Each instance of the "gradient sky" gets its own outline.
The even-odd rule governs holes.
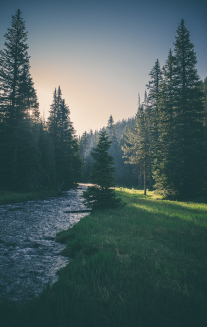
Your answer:
[[[207,0],[146,0],[142,1],[124,0],[106,0],[102,1],[80,0],[0,0],[0,49],[3,49],[5,40],[4,35],[11,26],[11,20],[17,9],[21,9],[28,33],[28,38],[31,72],[40,105],[40,112],[47,118],[50,106],[52,102],[54,89],[60,85],[63,97],[70,108],[71,118],[78,136],[91,129],[98,130],[107,124],[108,119],[111,114],[115,122],[135,115],[138,104],[138,92],[142,100],[149,78],[149,73],[158,58],[162,67],[165,63],[170,48],[174,49],[173,43],[182,17],[191,36],[191,42],[194,44],[198,62],[197,67],[199,75],[203,80],[207,75]]]

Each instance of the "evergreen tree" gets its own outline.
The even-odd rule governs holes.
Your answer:
[[[124,161],[122,157],[123,157],[123,152],[117,138],[116,133],[114,121],[112,115],[110,115],[108,122],[108,124],[106,130],[109,136],[109,141],[111,142],[111,146],[109,150],[109,154],[113,156],[114,160],[114,165],[115,169],[114,176],[119,183],[121,183],[123,179],[124,169]]]
[[[80,151],[79,151],[82,162],[82,179],[80,179],[84,182],[89,182],[90,178],[90,173],[92,165],[94,161],[93,157],[91,156],[91,152],[93,148],[97,145],[99,136],[98,132],[96,130],[93,134],[93,132],[91,129],[90,133],[84,132],[79,141],[79,143]]]
[[[42,188],[46,188],[53,189],[55,185],[54,177],[55,175],[55,161],[54,146],[51,135],[48,132],[47,126],[45,122],[40,120],[39,127],[37,144],[38,148],[40,157],[39,162],[39,164],[41,168],[41,177],[40,175],[41,181],[41,186]]]
[[[57,135],[58,116],[58,110],[59,110],[57,102],[57,94],[56,87],[53,94],[53,101],[50,107],[49,115],[48,120],[48,127],[50,134],[53,138],[54,140]]]
[[[122,178],[123,184],[129,187],[130,186],[138,186],[136,185],[142,186],[142,177],[140,173],[140,168],[134,156],[131,156],[133,149],[132,151],[133,142],[131,141],[132,137],[132,130],[134,126],[131,126],[127,124],[124,129],[122,137],[120,141],[120,145],[122,150],[122,158],[124,162],[124,169]]]
[[[206,188],[206,170],[205,166],[206,158],[205,134],[204,123],[205,119],[204,108],[204,95],[200,87],[201,83],[196,68],[197,62],[193,44],[190,41],[190,35],[184,24],[184,20],[182,20],[178,28],[175,44],[174,56],[170,53],[167,64],[165,68],[165,75],[162,87],[162,95],[160,103],[160,130],[159,143],[158,164],[155,168],[155,174],[156,184],[158,188],[162,189],[165,194],[172,198],[187,199],[194,198],[205,192]]]
[[[89,154],[88,151],[88,136],[89,136],[86,131],[85,131],[81,137],[79,137],[79,152],[82,162],[82,181],[84,182],[88,182],[89,180],[89,176],[88,161]]]
[[[87,191],[84,192],[83,196],[85,200],[85,204],[93,209],[93,210],[98,209],[103,209],[116,207],[120,204],[120,200],[116,198],[115,191],[113,188],[115,184],[113,176],[115,169],[113,166],[113,158],[108,152],[111,143],[108,139],[106,131],[101,131],[99,135],[99,140],[98,144],[94,149],[91,154],[94,159],[94,161],[91,172],[91,183],[96,185],[88,187]]]
[[[12,26],[5,35],[6,40],[5,45],[5,49],[0,51],[0,140],[1,138],[0,149],[1,154],[0,161],[0,171],[1,187],[4,189],[16,190],[27,189],[32,189],[36,188],[38,184],[39,164],[36,131],[39,114],[39,107],[36,94],[30,73],[29,54],[28,56],[27,34],[25,24],[21,16],[20,9],[16,13],[12,18]]]
[[[144,195],[146,195],[147,178],[150,177],[150,164],[151,166],[150,155],[151,151],[150,145],[149,122],[149,116],[146,92],[145,93],[145,103],[138,107],[138,111],[136,117],[136,124],[133,128],[128,127],[128,129],[123,147],[124,154],[130,164],[134,164],[138,167],[138,171],[140,175],[144,177],[143,185],[144,183]]]
[[[156,190],[166,196],[171,196],[176,194],[174,186],[174,182],[173,169],[174,164],[172,158],[176,159],[175,129],[174,122],[174,115],[175,117],[174,108],[175,110],[174,73],[175,57],[174,57],[171,49],[170,49],[166,63],[163,68],[162,73],[162,78],[160,84],[160,95],[158,103],[158,138],[156,148],[156,157],[154,158],[153,171],[153,175],[156,182],[155,186]]]
[[[177,33],[174,52],[175,52],[175,97],[176,101],[175,110],[175,125],[176,145],[178,152],[177,160],[175,163],[175,169],[180,174],[176,174],[177,180],[175,177],[176,188],[181,198],[191,198],[197,196],[203,191],[202,189],[205,163],[204,142],[204,100],[203,93],[200,88],[200,81],[196,67],[197,60],[193,45],[190,41],[190,35],[184,24],[184,20],[182,20],[178,28]]]
[[[13,125],[15,120],[26,116],[34,110],[35,116],[39,115],[36,93],[34,89],[32,79],[29,71],[30,69],[28,50],[28,45],[26,44],[27,38],[27,33],[24,22],[21,16],[21,11],[18,9],[16,13],[12,18],[12,26],[5,35],[6,40],[5,45],[5,49],[0,51],[0,107],[1,117],[5,123],[10,123]]]
[[[120,142],[120,141],[122,138],[124,134],[126,126],[134,126],[135,124],[135,117],[131,117],[133,118],[128,118],[127,120],[123,119],[122,121],[118,121],[115,125],[115,130],[118,142]]]
[[[108,133],[111,140],[113,138],[115,134],[114,127],[114,120],[111,114],[108,121],[107,130],[108,128]]]
[[[148,113],[150,118],[151,128],[150,126],[151,134],[151,143],[153,150],[154,155],[156,155],[156,145],[158,137],[158,105],[160,94],[160,84],[162,76],[162,72],[161,72],[159,60],[157,59],[154,66],[150,72],[150,80],[147,86],[148,92],[147,100],[148,102]]]
[[[204,80],[203,84],[202,82],[203,86],[203,90],[205,97],[205,110],[207,114],[207,76]]]
[[[205,81],[201,81],[201,89],[204,93],[205,103],[205,129],[207,134],[207,77],[203,80]]]
[[[118,150],[118,141],[116,135],[115,129],[114,122],[112,115],[110,115],[108,122],[108,124],[106,130],[109,136],[109,141],[111,141],[111,146],[109,150],[109,151],[113,152],[117,152]],[[115,155],[111,153],[113,156]]]
[[[55,172],[54,178],[56,187],[60,190],[63,189],[67,189],[73,186],[77,182],[80,177],[81,173],[81,162],[80,157],[78,153],[79,149],[77,137],[76,139],[75,135],[75,131],[72,123],[70,119],[70,112],[69,107],[65,104],[65,100],[62,97],[62,93],[59,85],[57,92],[55,88],[53,96],[53,102],[51,106],[50,113],[48,120],[48,124],[49,132],[53,142],[54,148]]]
[[[124,140],[126,135],[125,131],[127,128],[127,126],[135,126],[135,118],[131,118],[114,123],[113,117],[110,116],[107,127],[103,127],[101,131],[106,131],[109,136],[109,140],[112,142],[108,153],[114,157],[114,162],[116,171],[114,173],[117,183],[123,185],[131,186],[137,185],[137,177],[134,165],[125,165],[124,162],[122,147],[125,142]],[[85,132],[79,139],[80,153],[83,165],[83,175],[81,180],[84,182],[89,182],[90,178],[90,173],[92,165],[94,160],[91,154],[92,149],[98,144],[99,136],[98,132],[89,131],[90,133]]]

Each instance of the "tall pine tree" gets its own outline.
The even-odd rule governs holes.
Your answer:
[[[36,144],[36,127],[33,125],[38,121],[39,113],[39,107],[36,94],[30,73],[30,69],[27,40],[27,33],[23,19],[22,19],[20,10],[18,9],[12,19],[11,27],[5,35],[6,40],[4,50],[0,50],[0,140],[1,138],[0,149],[1,154],[0,163],[0,171],[1,187],[4,189],[20,190],[25,189],[33,189],[38,187],[38,182],[37,175],[39,174],[38,151]]]
[[[109,150],[109,154],[113,156],[114,160],[115,170],[114,176],[118,182],[122,182],[123,178],[124,170],[125,167],[123,157],[123,152],[117,138],[116,133],[114,122],[112,115],[110,115],[108,122],[108,124],[106,130],[109,136],[109,141],[111,141],[111,146]]]
[[[197,72],[196,65],[197,61],[194,46],[190,41],[190,34],[184,24],[184,20],[182,20],[178,28],[177,33],[174,52],[175,52],[175,97],[176,101],[175,108],[175,124],[176,146],[179,154],[175,163],[175,169],[180,172],[177,176],[176,187],[181,198],[190,198],[195,197],[202,193],[205,164],[204,141],[204,100],[203,93],[200,88],[200,80]]]
[[[200,81],[196,67],[197,62],[193,44],[190,41],[190,35],[184,24],[184,20],[181,20],[177,33],[174,52],[174,57],[170,51],[167,63],[165,67],[164,80],[162,87],[162,96],[160,102],[160,133],[158,146],[159,150],[158,155],[158,164],[155,170],[155,177],[158,189],[163,189],[163,192],[170,197],[174,197],[180,199],[189,199],[197,197],[201,194],[205,193],[206,185],[206,170],[205,165],[206,159],[205,134],[204,123],[205,119],[204,104],[204,95],[200,86]]]
[[[175,141],[174,111],[175,107],[174,76],[174,71],[175,57],[174,57],[171,49],[170,49],[166,63],[163,68],[162,73],[162,78],[160,84],[160,95],[158,103],[158,137],[156,147],[156,156],[154,160],[153,169],[153,175],[156,182],[155,187],[159,192],[166,196],[171,196],[176,194],[174,186],[174,175],[173,177],[174,161],[172,158],[176,159],[177,153]]]
[[[128,131],[125,137],[125,142],[123,146],[124,155],[128,160],[129,163],[137,166],[138,173],[142,180],[143,175],[144,195],[146,195],[147,180],[150,176],[151,172],[150,167],[151,169],[151,157],[150,134],[150,130],[149,109],[147,99],[147,95],[145,91],[145,100],[143,104],[139,106],[136,117],[135,126],[131,127],[132,128],[128,127]],[[142,185],[142,181],[140,184]]]
[[[158,137],[158,105],[160,94],[160,85],[162,74],[160,67],[160,64],[158,59],[157,59],[154,66],[150,72],[150,80],[147,86],[148,92],[147,100],[148,104],[148,114],[150,118],[151,144],[153,149],[153,153],[155,157],[156,155],[156,145]]]
[[[26,44],[27,38],[27,33],[24,22],[21,16],[21,11],[18,9],[16,13],[12,18],[12,26],[5,35],[6,40],[5,45],[5,49],[0,51],[0,106],[1,116],[4,123],[10,122],[12,125],[16,119],[24,117],[31,114],[32,110],[37,117],[39,115],[37,99],[30,73],[30,68],[28,51],[28,45]]]
[[[73,186],[77,182],[80,177],[81,173],[81,161],[78,153],[79,149],[77,137],[76,139],[75,135],[75,131],[72,123],[70,119],[70,112],[69,108],[66,104],[64,99],[62,99],[62,93],[59,85],[58,91],[55,90],[53,96],[53,102],[51,106],[50,113],[48,120],[48,126],[50,135],[53,141],[54,146],[54,150],[55,170],[54,182],[58,190],[67,189]]]

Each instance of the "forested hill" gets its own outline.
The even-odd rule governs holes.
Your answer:
[[[115,123],[112,116],[111,114],[108,121],[108,125],[100,129],[103,131],[107,131],[109,138],[111,142],[111,147],[108,152],[114,157],[114,161],[116,170],[115,174],[114,174],[118,184],[123,185],[123,184],[128,186],[133,185],[137,185],[138,180],[137,179],[136,167],[134,165],[130,166],[125,164],[124,154],[122,149],[122,145],[125,133],[128,127],[131,127],[135,125],[135,117],[127,119],[128,120],[124,119]],[[80,153],[83,165],[82,173],[83,173],[81,181],[86,182],[90,182],[90,173],[93,161],[91,154],[92,149],[98,144],[99,136],[99,131],[92,131],[92,129],[89,133],[85,132],[79,139]]]
[[[119,121],[115,123],[114,122],[114,126],[116,135],[118,142],[119,140],[119,143],[122,138],[124,134],[126,127],[127,126],[131,126],[129,127],[135,126],[135,115],[134,117],[126,119],[121,120],[123,121]],[[107,127],[106,127],[103,129],[107,129]]]

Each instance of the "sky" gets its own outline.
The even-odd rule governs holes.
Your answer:
[[[52,102],[54,89],[60,86],[62,95],[70,109],[70,117],[77,135],[93,130],[98,130],[107,124],[110,115],[112,115],[115,122],[136,115],[138,104],[138,92],[142,102],[149,78],[149,73],[158,58],[161,67],[165,64],[170,47],[173,51],[178,26],[183,18],[190,35],[190,39],[194,46],[198,62],[197,67],[198,73],[201,79],[207,78],[207,0],[126,0],[29,0],[0,0],[0,49],[4,49],[5,39],[4,35],[11,26],[12,15],[20,8],[28,33],[28,52],[30,56],[31,73],[38,98],[41,113],[47,119]]]

